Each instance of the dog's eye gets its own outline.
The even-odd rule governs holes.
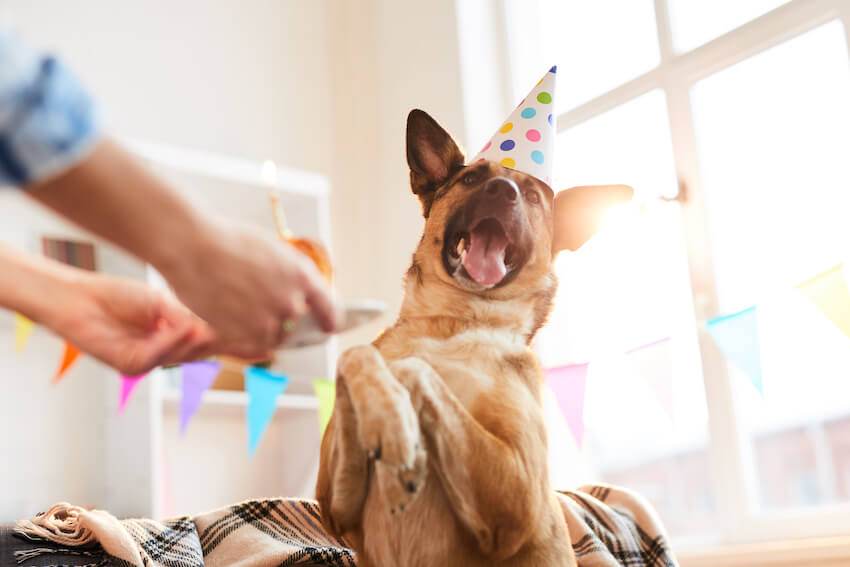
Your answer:
[[[477,173],[471,172],[466,174],[462,177],[462,182],[467,185],[475,184],[478,179]]]
[[[528,202],[534,204],[538,204],[540,201],[540,197],[537,192],[533,190],[525,191],[525,197]]]

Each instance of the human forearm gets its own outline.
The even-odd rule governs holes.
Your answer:
[[[167,271],[191,254],[192,250],[201,246],[210,230],[209,222],[195,212],[187,202],[115,143],[104,139],[85,160],[63,174],[27,188],[29,195],[51,209],[96,234],[114,243],[143,260],[152,264],[162,271]]]
[[[84,272],[47,259],[27,255],[0,243],[0,307],[18,312],[39,323],[51,326],[56,310],[61,308],[69,299],[81,277],[85,276]]]

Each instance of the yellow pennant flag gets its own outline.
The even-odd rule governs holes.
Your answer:
[[[850,338],[850,296],[847,283],[843,273],[843,265],[839,265],[797,286],[800,291],[846,335]]]
[[[14,313],[15,339],[15,352],[20,353],[23,351],[34,328],[34,322],[19,313]]]
[[[320,430],[322,437],[331,417],[334,405],[336,387],[335,383],[325,379],[317,379],[313,381],[314,389],[319,404],[318,411]]]

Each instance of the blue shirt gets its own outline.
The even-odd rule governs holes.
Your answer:
[[[55,57],[36,53],[24,45],[10,32],[0,29],[0,186],[25,186],[55,175],[71,167],[87,156],[100,137],[101,131],[94,102],[81,85]]]

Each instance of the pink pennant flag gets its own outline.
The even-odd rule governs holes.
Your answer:
[[[117,408],[118,414],[123,414],[130,397],[142,380],[148,373],[146,372],[142,374],[134,376],[128,376],[121,373],[121,388],[118,409]]]
[[[181,364],[182,376],[182,393],[180,407],[179,434],[183,436],[191,419],[200,405],[203,393],[211,387],[218,375],[221,368],[221,363],[209,359],[195,362]]]
[[[584,435],[583,413],[586,387],[586,379],[589,363],[582,363],[548,369],[544,371],[545,380],[554,393],[560,408],[579,448],[582,447]]]
[[[672,340],[668,337],[633,349],[626,352],[627,360],[634,373],[644,379],[656,397],[665,412],[673,420],[673,377],[672,354]]]

